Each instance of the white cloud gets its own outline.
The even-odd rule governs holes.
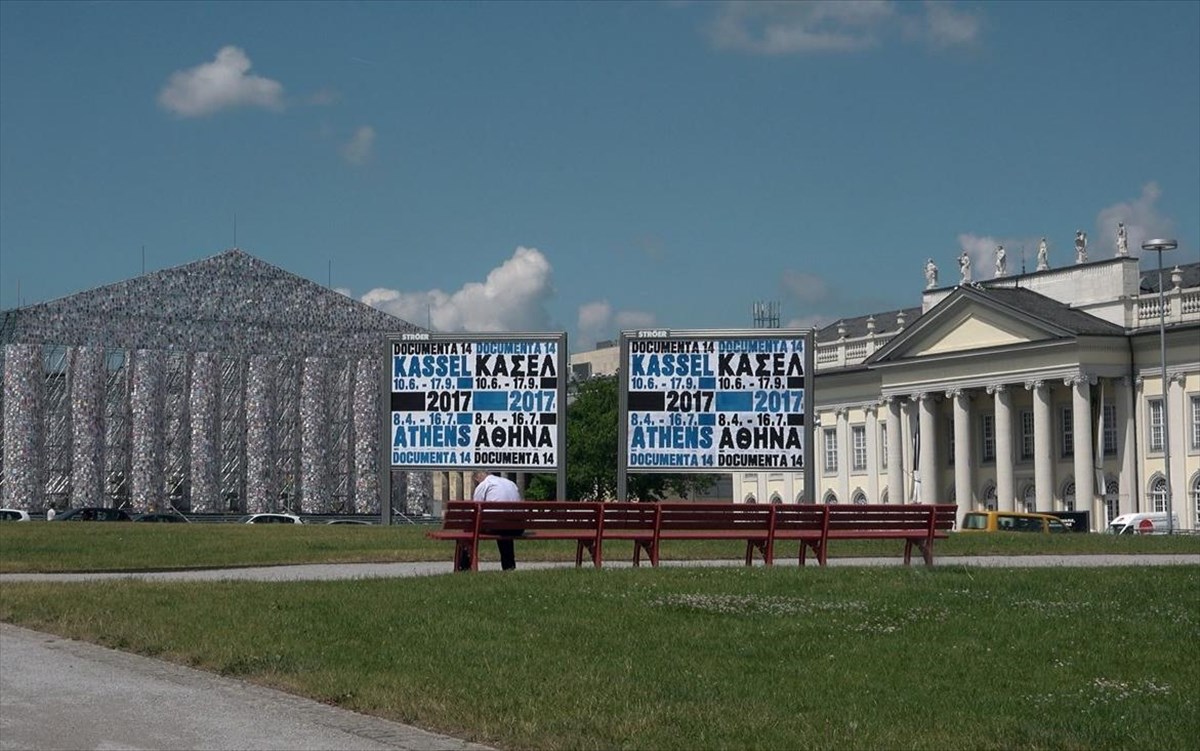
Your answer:
[[[943,0],[926,0],[924,7],[925,12],[924,25],[925,38],[934,46],[940,48],[973,44],[977,39],[980,32],[981,21],[977,15],[957,10],[952,4]]]
[[[277,110],[283,110],[283,86],[275,80],[249,74],[251,62],[242,50],[233,46],[225,46],[218,52],[213,62],[201,64],[193,68],[172,73],[158,100],[161,107],[181,117],[197,117],[240,106],[251,106]]]
[[[784,271],[781,282],[786,293],[798,303],[803,304],[810,304],[824,301],[828,296],[828,287],[824,279],[814,275],[788,269]]]
[[[807,2],[730,0],[719,6],[709,30],[710,39],[717,48],[762,55],[810,54],[852,52],[874,47],[886,36],[893,33],[940,48],[971,44],[978,38],[981,23],[977,15],[957,10],[950,2],[929,0],[920,6],[888,0],[812,0]]]
[[[718,47],[757,54],[774,55],[813,52],[853,51],[874,45],[878,28],[893,12],[892,5],[884,0],[815,0],[811,2],[746,2],[735,0],[721,5],[711,29],[712,40]]]
[[[814,315],[799,317],[790,319],[786,325],[786,328],[793,329],[803,329],[808,328],[819,329],[828,325],[838,319],[836,319],[825,315],[815,314]]]
[[[372,289],[362,297],[362,302],[421,326],[431,325],[433,329],[443,332],[471,331],[476,332],[547,331],[550,319],[545,303],[554,294],[551,282],[552,269],[544,255],[535,248],[518,247],[511,258],[489,273],[483,282],[467,282],[457,292],[449,293],[437,289],[423,292],[404,292],[383,288]]]
[[[596,300],[579,306],[576,330],[576,336],[579,340],[575,348],[590,349],[596,342],[614,339],[619,331],[652,327],[656,324],[656,316],[649,312],[629,310],[615,311],[607,300]]]
[[[376,135],[374,129],[370,126],[363,126],[358,128],[350,140],[341,146],[341,152],[344,158],[352,164],[359,165],[365,163],[371,153]]]
[[[1174,227],[1171,220],[1159,213],[1155,205],[1162,192],[1154,181],[1143,186],[1141,195],[1132,201],[1118,203],[1103,209],[1097,214],[1096,227],[1099,237],[1089,242],[1089,260],[1098,260],[1116,253],[1116,235],[1118,223],[1122,222],[1126,225],[1129,253],[1135,256],[1142,255],[1141,244],[1148,239],[1172,235]],[[1093,249],[1101,251],[1099,255]]]

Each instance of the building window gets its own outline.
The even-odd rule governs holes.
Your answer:
[[[885,470],[888,468],[888,436],[886,424],[880,426],[880,467]]]
[[[1032,485],[1028,485],[1025,489],[1022,498],[1023,508],[1025,512],[1032,513],[1036,511],[1036,488]]]
[[[1149,450],[1153,452],[1162,452],[1164,449],[1164,407],[1162,399],[1150,399],[1148,403],[1149,425]]]
[[[1076,510],[1076,486],[1073,481],[1067,483],[1063,488],[1063,498],[1064,510],[1072,512]]]
[[[757,503],[756,498],[753,494],[747,494],[743,502],[746,504],[752,505]]]
[[[998,509],[997,494],[997,489],[995,484],[989,482],[985,489],[980,502],[984,509],[990,511],[995,511]]]
[[[770,504],[775,505],[782,503],[782,496],[777,492],[773,492],[770,497]]]
[[[857,489],[852,497],[852,503],[857,504],[864,505],[868,502],[864,492],[860,489]]]
[[[1117,454],[1117,430],[1116,409],[1115,405],[1108,404],[1103,406],[1102,414],[1103,426],[1103,454],[1106,456],[1112,456]]]
[[[948,466],[953,466],[955,462],[955,435],[953,418],[948,420],[948,428],[946,434],[948,437],[947,443],[948,451]]]
[[[838,463],[837,436],[835,428],[827,428],[823,430],[824,442],[824,472],[828,474],[836,473],[838,469]]]
[[[1024,461],[1031,461],[1034,456],[1034,417],[1032,411],[1022,411],[1020,415],[1021,435],[1021,459]]]
[[[830,505],[837,504],[838,500],[836,494],[831,490],[827,491],[824,497],[824,504]]]
[[[1165,478],[1158,476],[1152,481],[1151,486],[1150,493],[1152,508],[1155,513],[1164,513],[1167,509],[1167,483]]]
[[[1191,406],[1191,438],[1190,442],[1192,450],[1200,451],[1200,396],[1192,396],[1190,400]]]
[[[1192,501],[1192,505],[1195,514],[1194,525],[1196,529],[1200,529],[1200,472],[1193,479],[1190,491]]]
[[[1119,486],[1118,481],[1111,479],[1107,479],[1105,485],[1104,503],[1106,514],[1105,526],[1112,522],[1119,514]]]
[[[987,462],[995,461],[995,424],[993,415],[981,415],[981,455],[982,461]]]
[[[1063,408],[1060,413],[1061,456],[1067,458],[1073,456],[1073,410],[1070,408]]]
[[[866,430],[864,426],[852,426],[853,469],[856,471],[865,471],[867,466]]]

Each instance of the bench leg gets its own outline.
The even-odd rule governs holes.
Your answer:
[[[466,566],[462,565],[466,562],[466,557],[469,556],[469,542],[460,540],[455,543],[453,563],[453,570],[456,572],[470,570],[469,562]]]
[[[905,541],[904,558],[904,565],[911,565],[911,550],[914,542],[910,539]]]

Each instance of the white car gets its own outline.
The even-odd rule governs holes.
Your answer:
[[[254,513],[241,518],[238,523],[253,524],[303,524],[301,518],[297,515],[285,513]]]
[[[26,522],[30,521],[30,517],[27,511],[16,509],[4,508],[0,510],[0,522],[7,521]]]

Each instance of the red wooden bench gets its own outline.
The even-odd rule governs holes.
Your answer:
[[[470,553],[472,570],[477,570],[479,540],[496,540],[520,531],[519,540],[554,539],[576,541],[576,565],[581,567],[585,550],[597,569],[603,565],[603,545],[606,540],[625,540],[634,542],[633,566],[639,566],[644,550],[652,566],[658,566],[662,540],[712,539],[741,540],[746,542],[745,565],[752,565],[755,549],[761,551],[765,565],[773,565],[778,541],[799,542],[798,563],[803,566],[811,549],[822,567],[827,563],[829,541],[835,539],[904,539],[904,563],[910,565],[913,546],[919,549],[927,566],[933,564],[933,540],[947,537],[955,522],[955,504],[879,505],[822,505],[800,504],[764,505],[721,503],[605,503],[583,502],[478,502],[456,501],[447,503],[442,529],[426,533],[430,538],[455,541],[455,566],[465,551]]]
[[[901,539],[905,541],[904,563],[910,566],[912,547],[918,547],[927,566],[933,566],[933,543],[935,539],[946,538],[955,525],[956,504],[867,505],[825,505],[825,521],[817,553],[820,564],[826,565],[829,541],[835,539]]]
[[[471,570],[478,570],[480,540],[498,540],[519,533],[514,539],[530,540],[543,539],[576,540],[576,566],[582,565],[583,550],[594,550],[599,526],[600,504],[580,502],[493,501],[489,502],[451,501],[446,504],[442,529],[426,533],[429,538],[455,541],[454,561],[456,568],[464,552],[470,552]],[[593,552],[592,558],[595,565],[600,567],[600,561]]]

